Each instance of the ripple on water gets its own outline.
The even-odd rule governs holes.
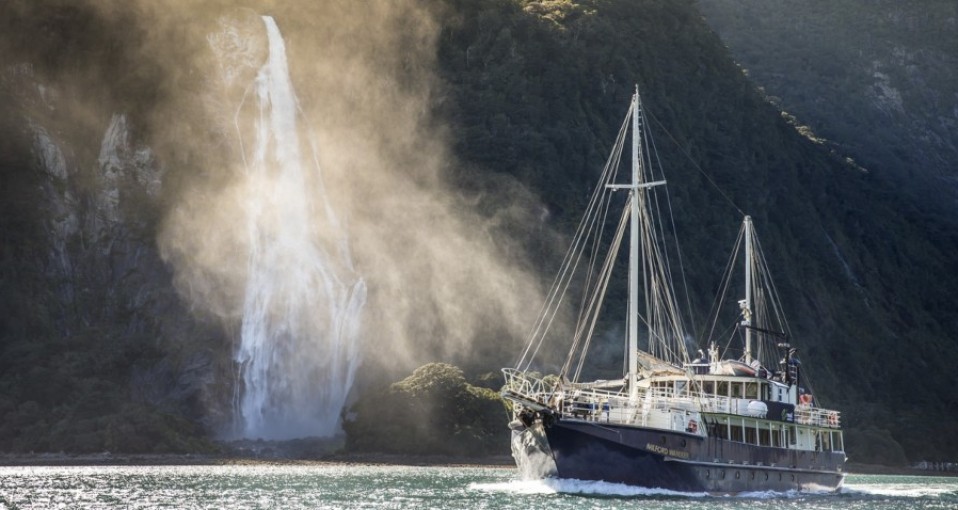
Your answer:
[[[84,509],[151,509],[155,508],[198,509],[376,509],[418,508],[474,510],[548,508],[552,510],[578,509],[707,510],[747,508],[751,510],[808,510],[831,509],[853,510],[958,509],[958,480],[945,478],[850,476],[845,487],[839,494],[777,493],[756,492],[732,496],[721,496],[639,488],[619,484],[556,479],[533,481],[515,480],[516,470],[479,468],[333,465],[246,465],[234,466],[39,467],[0,467],[0,507],[27,510],[55,508]]]

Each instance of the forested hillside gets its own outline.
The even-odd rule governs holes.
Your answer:
[[[416,2],[435,22],[434,62],[388,62],[405,73],[429,72],[434,86],[421,113],[437,126],[450,155],[442,174],[461,208],[471,208],[491,226],[474,231],[514,250],[516,260],[529,260],[538,280],[550,281],[615,136],[636,83],[641,89],[657,150],[665,166],[690,289],[692,331],[701,332],[743,212],[753,216],[808,373],[823,404],[843,410],[849,456],[853,461],[897,463],[958,458],[958,400],[950,377],[958,361],[958,311],[951,301],[958,290],[958,230],[915,201],[919,195],[848,162],[844,151],[809,139],[750,81],[706,23],[694,0],[424,0]],[[105,17],[99,2],[13,2],[0,9],[0,97],[8,112],[0,122],[0,446],[1,451],[191,451],[214,448],[206,440],[223,432],[237,391],[233,361],[235,329],[224,328],[181,300],[156,244],[162,216],[192,175],[208,176],[197,154],[155,137],[161,131],[206,141],[215,152],[220,134],[177,120],[205,79],[201,67],[185,64],[191,51],[207,43],[172,32],[184,43],[172,49],[132,10]],[[415,368],[393,359],[365,363],[353,402],[360,418],[385,394],[406,400],[420,394],[470,394],[472,407],[452,413],[466,420],[472,412],[502,412],[474,377],[513,363],[515,339],[502,339],[494,323],[455,359],[441,359],[432,347],[411,354],[409,360],[456,362],[464,371],[438,364],[376,394],[384,381],[399,380]],[[322,58],[326,25],[308,17],[354,4],[332,2],[307,9],[269,1],[261,7],[275,17],[294,51]],[[473,450],[482,452],[492,420],[481,419],[483,430],[454,425],[435,437],[468,437]],[[382,429],[351,422],[349,445],[380,445]],[[220,1],[203,17],[180,16],[167,25],[208,22],[237,6]],[[390,330],[367,332],[369,352],[390,345]],[[311,80],[290,69],[304,102],[323,98],[309,93]],[[477,306],[474,295],[444,295],[463,311]],[[435,346],[444,340],[422,321],[422,346]],[[615,330],[600,332],[615,342],[608,352],[622,352]],[[708,179],[715,181],[742,211],[725,200]],[[621,307],[621,284],[608,307]],[[529,303],[528,320],[532,323],[540,304]],[[441,388],[427,388],[432,378],[450,382]],[[418,430],[404,448],[430,433]]]
[[[914,1],[889,0],[873,1],[857,0],[788,2],[784,1],[699,0],[710,25],[718,32],[736,59],[775,104],[796,117],[798,123],[807,124],[824,142],[884,179],[903,184],[901,190],[929,206],[939,208],[939,214],[953,218],[958,197],[958,3],[946,0]]]

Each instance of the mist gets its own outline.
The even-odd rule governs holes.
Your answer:
[[[261,398],[263,414],[270,412],[271,399],[313,399],[309,388],[338,385],[343,388],[331,407],[312,413],[338,424],[339,410],[355,381],[392,381],[428,361],[446,361],[488,372],[513,363],[542,303],[542,290],[524,241],[512,236],[524,228],[542,229],[544,211],[534,196],[517,184],[481,168],[465,168],[456,160],[441,111],[448,94],[437,74],[437,53],[442,24],[453,18],[439,3],[422,0],[379,1],[261,2],[175,0],[163,2],[47,1],[7,3],[5,25],[33,23],[27,31],[45,34],[34,42],[25,37],[0,40],[0,53],[31,61],[27,86],[55,86],[56,110],[40,102],[19,104],[25,116],[55,127],[56,139],[80,148],[71,164],[78,186],[98,183],[95,148],[113,118],[120,114],[131,146],[150,150],[149,172],[163,180],[147,201],[137,201],[139,190],[114,190],[121,209],[155,227],[157,251],[171,273],[178,297],[197,318],[217,324],[227,342],[217,359],[232,358],[233,374],[216,371],[235,391],[232,405],[237,408],[255,384],[245,372],[252,350],[243,342],[258,328],[283,344],[262,356],[286,360],[262,367],[275,385]],[[290,92],[260,92],[265,69],[274,56],[264,16],[274,19],[283,46]],[[192,337],[173,327],[164,330],[177,338],[161,345],[174,355],[191,342],[206,348],[216,342]],[[265,121],[278,109],[275,93],[291,99],[286,119],[267,129]],[[308,435],[309,427],[330,428],[311,422],[282,436]],[[241,427],[224,435],[270,437]],[[296,153],[292,167],[282,154]]]
[[[367,5],[345,1],[285,11],[298,14],[295,21],[285,25],[282,15],[275,18],[288,44],[289,64],[309,137],[315,141],[322,180],[310,184],[323,189],[347,233],[358,271],[369,277],[369,317],[362,329],[380,357],[405,364],[464,355],[477,335],[490,331],[489,320],[521,339],[539,294],[536,281],[523,268],[525,261],[515,259],[514,241],[494,237],[495,218],[482,217],[445,178],[447,169],[456,164],[440,122],[429,115],[440,88],[433,73],[437,29],[433,13],[413,2],[384,2]],[[187,183],[171,205],[159,242],[176,268],[184,295],[229,321],[238,317],[248,240],[239,222],[254,190],[245,185],[236,157],[223,156],[223,147],[189,147],[191,154],[210,156],[202,162],[202,175],[184,177]],[[229,101],[229,87],[242,80],[223,77],[238,70],[221,62],[220,82],[206,91],[203,123],[212,121],[227,145],[235,144],[231,133],[237,101]],[[249,59],[263,58],[252,43]],[[191,139],[168,140],[182,147]],[[327,229],[313,232],[314,236],[332,235]],[[423,353],[424,346],[437,350]]]
[[[250,320],[251,281],[264,278],[256,268],[270,263],[270,282],[304,275],[295,261],[306,251],[329,254],[319,273],[328,271],[346,288],[362,282],[364,295],[352,334],[330,334],[343,327],[332,310],[327,321],[315,317],[334,295],[301,288],[318,283],[308,270],[304,280],[270,286],[264,320],[285,343],[265,356],[288,358],[260,368],[273,383],[261,415],[277,414],[275,401],[299,392],[301,403],[317,399],[323,385],[342,384],[345,388],[321,414],[338,422],[338,412],[361,364],[379,373],[400,373],[428,361],[509,363],[523,341],[541,300],[539,286],[515,241],[504,238],[496,228],[503,218],[534,209],[535,204],[519,189],[508,199],[525,201],[491,216],[483,216],[447,176],[456,163],[441,121],[431,114],[443,91],[434,73],[439,14],[416,1],[363,3],[338,1],[283,7],[218,8],[204,16],[203,30],[187,34],[192,41],[204,41],[191,57],[192,72],[207,73],[200,90],[182,98],[172,93],[168,105],[178,117],[172,127],[153,127],[159,145],[189,155],[168,204],[158,242],[165,260],[173,266],[177,288],[198,313],[212,314],[237,337],[239,370],[250,360],[244,354]],[[272,15],[285,41],[289,72],[295,93],[301,159],[313,168],[297,186],[277,191],[278,170],[248,172],[257,115],[250,88],[267,56],[267,42],[260,15]],[[304,191],[309,217],[290,217],[288,207]],[[243,374],[240,391],[247,398],[255,385]],[[265,246],[276,254],[267,262],[255,262]],[[279,438],[309,435],[304,428],[275,436]],[[334,353],[345,348],[358,351],[337,361]],[[208,130],[206,135],[183,136],[185,125],[189,131]],[[263,143],[263,150],[274,150],[279,138]],[[255,428],[244,435],[273,436]],[[326,378],[331,371],[343,373],[333,381]],[[290,221],[301,223],[291,237]],[[261,236],[280,244],[264,245]]]

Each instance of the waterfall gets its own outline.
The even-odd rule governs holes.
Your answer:
[[[341,412],[360,362],[359,329],[362,309],[366,299],[365,283],[352,266],[347,234],[327,197],[315,147],[299,129],[298,102],[291,83],[283,38],[273,18],[263,16],[268,38],[268,57],[252,84],[255,117],[250,130],[239,129],[248,179],[247,232],[249,241],[248,268],[239,345],[236,354],[240,386],[237,401],[237,416],[241,437],[276,439],[332,435],[339,431]],[[243,132],[251,132],[252,144],[243,139]]]

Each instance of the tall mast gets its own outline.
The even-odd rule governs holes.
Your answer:
[[[639,120],[640,99],[637,84],[632,106],[632,164],[630,236],[628,318],[628,352],[630,397],[637,398],[638,391],[637,384],[638,362],[638,284],[639,216],[639,185],[641,181],[641,172]]]
[[[642,149],[641,101],[637,84],[632,104],[632,176],[631,183],[626,185],[608,185],[614,189],[629,188],[631,193],[630,208],[629,279],[628,314],[628,380],[630,387],[630,398],[635,399],[638,395],[637,381],[638,373],[638,331],[639,317],[638,313],[639,287],[640,228],[643,224],[643,215],[646,205],[643,193],[644,189],[666,184],[665,180],[644,182],[644,158]],[[650,343],[653,337],[652,324],[650,320],[649,327]],[[646,312],[651,314],[651,308]]]
[[[745,306],[743,312],[743,324],[745,327],[745,362],[750,364],[752,361],[752,352],[751,348],[752,338],[751,322],[752,310],[752,287],[751,283],[752,273],[752,228],[750,216],[745,216],[744,220],[745,236]]]

